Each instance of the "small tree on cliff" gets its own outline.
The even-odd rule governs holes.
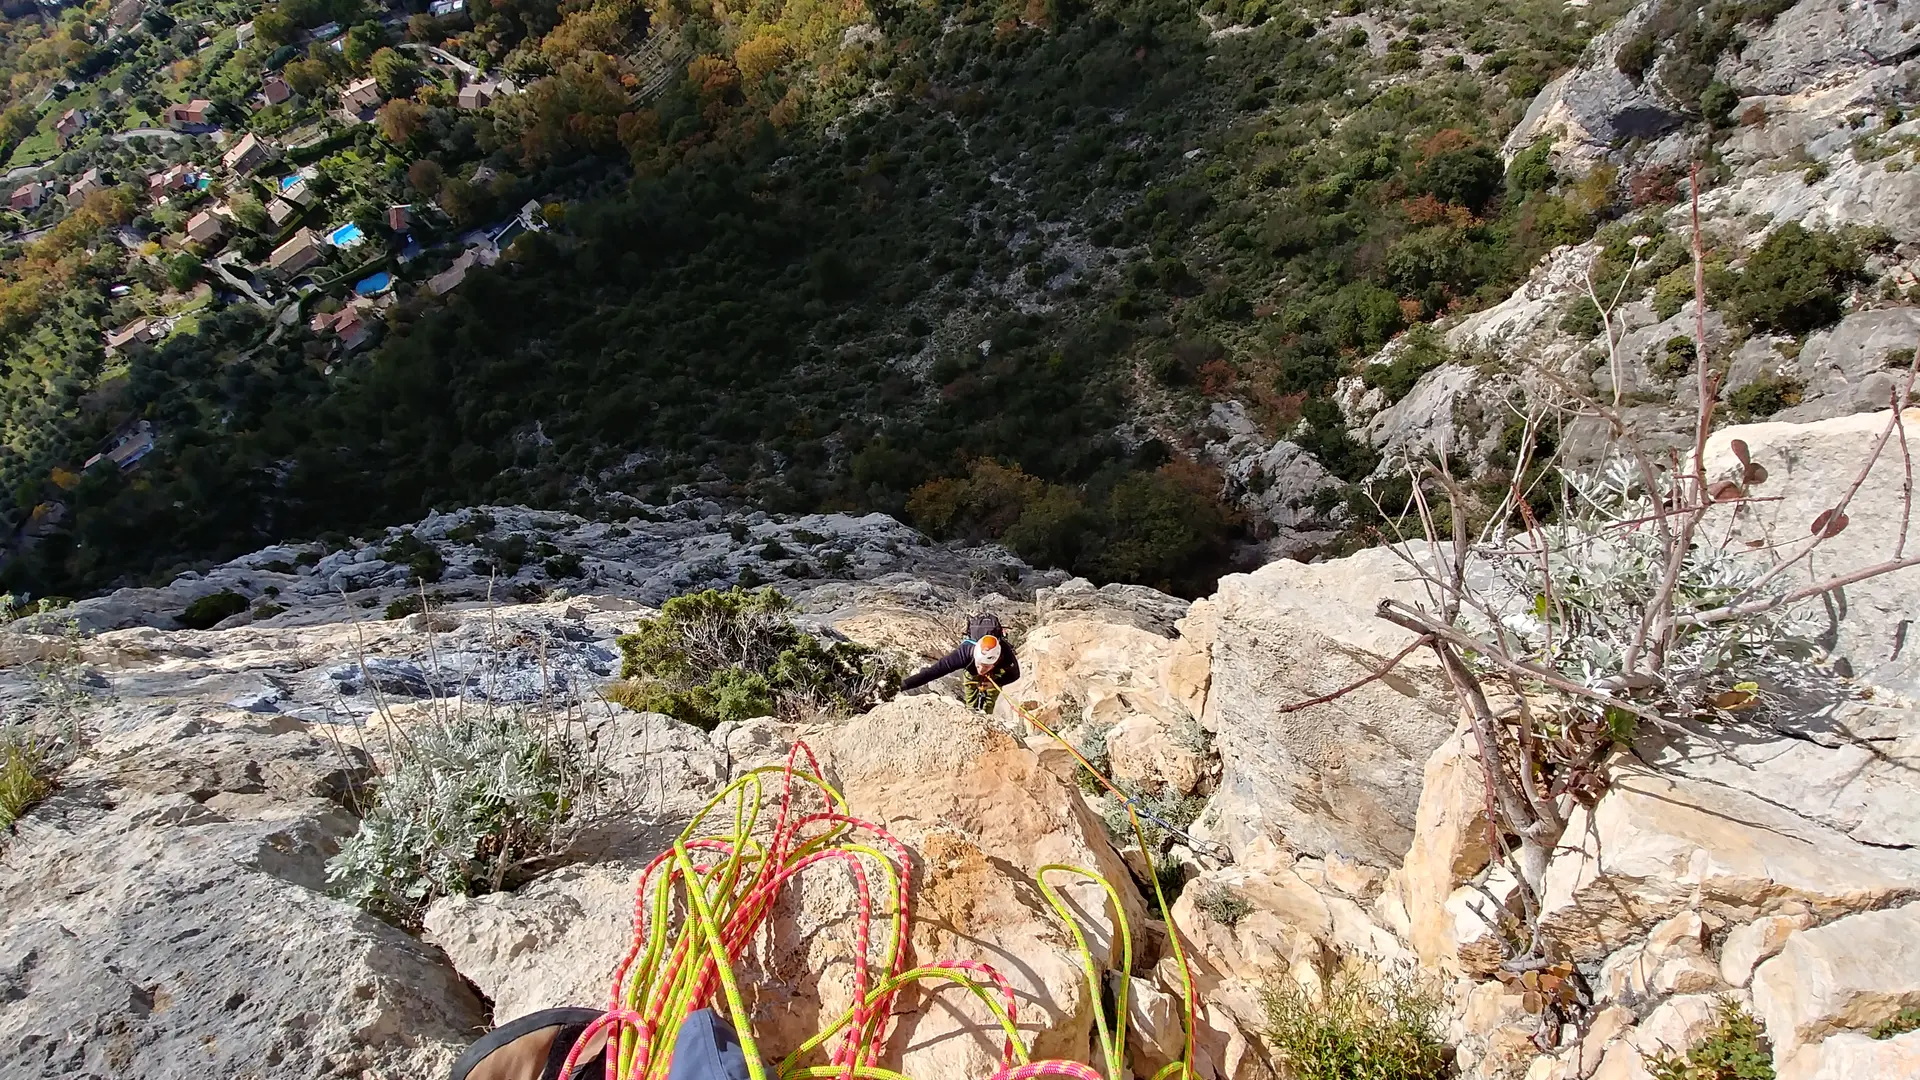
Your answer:
[[[1904,511],[1911,518],[1912,462],[1902,416],[1911,398],[1917,367],[1912,363],[1888,401],[1892,411],[1852,482],[1789,544],[1751,546],[1730,526],[1737,511],[1767,499],[1768,473],[1736,439],[1725,470],[1709,470],[1707,448],[1721,380],[1706,356],[1704,263],[1698,218],[1696,169],[1692,248],[1696,310],[1693,368],[1698,404],[1688,445],[1670,449],[1634,426],[1622,406],[1619,301],[1588,292],[1603,321],[1614,392],[1610,403],[1577,391],[1554,371],[1525,373],[1510,480],[1488,509],[1454,475],[1445,458],[1406,464],[1406,506],[1381,509],[1384,520],[1414,523],[1391,544],[1428,590],[1428,604],[1382,601],[1377,615],[1419,636],[1387,669],[1421,647],[1435,654],[1454,689],[1483,765],[1490,845],[1517,882],[1521,933],[1505,966],[1509,973],[1569,969],[1540,932],[1542,881],[1576,803],[1596,799],[1606,786],[1605,761],[1639,724],[1670,728],[1691,716],[1730,716],[1761,701],[1759,682],[1836,677],[1812,664],[1804,609],[1839,588],[1920,564],[1902,528],[1897,545],[1874,565],[1795,586],[1788,576],[1848,526],[1847,508],[1884,454],[1901,455]],[[1583,416],[1604,423],[1612,454],[1596,469],[1563,468],[1556,459],[1554,429]]]

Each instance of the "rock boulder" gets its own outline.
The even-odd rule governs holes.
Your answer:
[[[1392,673],[1338,700],[1284,713],[1282,707],[1337,690],[1376,670],[1411,641],[1413,635],[1374,616],[1378,600],[1391,596],[1414,602],[1424,598],[1408,567],[1387,550],[1376,549],[1314,565],[1282,562],[1223,578],[1217,595],[1187,618],[1186,626],[1204,618],[1209,624],[1199,635],[1213,642],[1202,726],[1215,733],[1224,773],[1214,803],[1229,846],[1239,857],[1261,837],[1309,855],[1338,853],[1383,866],[1399,863],[1412,839],[1423,764],[1455,726],[1450,692],[1435,660],[1422,652],[1411,655]]]

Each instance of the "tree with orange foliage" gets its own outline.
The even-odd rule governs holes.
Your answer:
[[[424,127],[427,117],[427,111],[423,106],[409,98],[394,98],[382,104],[376,115],[376,123],[382,135],[390,142],[403,145],[410,142]]]
[[[768,77],[781,68],[792,55],[792,48],[785,35],[776,29],[765,30],[740,45],[735,51],[734,62],[750,95],[763,87]]]

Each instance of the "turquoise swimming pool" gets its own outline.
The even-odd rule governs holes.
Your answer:
[[[328,235],[328,239],[334,246],[344,248],[353,246],[364,239],[362,231],[356,223],[349,223],[334,230]]]
[[[289,189],[299,182],[301,178],[298,174],[282,177],[279,182],[279,189],[284,192]]]
[[[354,286],[354,291],[358,294],[364,296],[371,296],[384,291],[391,286],[392,276],[389,272],[381,271],[363,279]]]

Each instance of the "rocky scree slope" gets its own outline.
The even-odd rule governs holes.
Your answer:
[[[199,1076],[224,1071],[319,1077],[431,1076],[484,1027],[548,1005],[594,1003],[627,938],[633,875],[726,780],[806,739],[859,814],[884,823],[912,846],[921,901],[911,935],[917,955],[981,958],[1009,975],[1035,1052],[1090,1059],[1093,1009],[1069,939],[1026,881],[1054,860],[1095,866],[1117,884],[1140,938],[1131,971],[1132,1069],[1141,1076],[1181,1053],[1177,973],[1165,941],[1171,930],[1190,946],[1199,1010],[1195,1065],[1203,1077],[1282,1077],[1262,999],[1275,987],[1415,971],[1443,992],[1445,1032],[1463,1076],[1533,1080],[1646,1078],[1648,1058],[1709,1032],[1724,997],[1761,1018],[1780,1077],[1920,1076],[1920,1032],[1871,1037],[1920,997],[1912,954],[1920,900],[1920,712],[1898,689],[1859,682],[1816,702],[1789,698],[1744,720],[1644,738],[1613,763],[1611,788],[1577,817],[1547,872],[1545,925],[1556,953],[1573,959],[1594,1000],[1578,1024],[1545,1030],[1523,991],[1494,976],[1509,947],[1476,908],[1503,889],[1490,864],[1480,766],[1433,665],[1422,653],[1360,693],[1287,712],[1372,670],[1410,639],[1372,614],[1379,598],[1410,593],[1406,566],[1384,549],[1317,564],[1274,562],[1191,604],[1147,590],[1066,582],[988,596],[978,572],[1007,566],[993,550],[957,553],[910,543],[914,569],[868,581],[785,580],[819,630],[924,657],[949,647],[968,602],[993,604],[1017,629],[1025,674],[988,718],[935,693],[908,695],[845,722],[807,726],[761,718],[708,731],[593,701],[614,660],[613,638],[646,612],[612,559],[594,565],[605,589],[531,603],[459,601],[399,620],[319,587],[286,612],[205,631],[160,628],[171,606],[244,575],[316,576],[253,569],[298,550],[271,551],[163,589],[76,604],[77,637],[46,619],[9,630],[0,687],[16,711],[54,710],[34,661],[78,648],[66,677],[93,738],[52,797],[24,814],[0,859],[0,1044],[9,1076]],[[494,705],[568,711],[618,797],[597,806],[566,859],[511,891],[436,900],[414,937],[325,895],[324,860],[357,828],[354,808],[383,763],[383,730],[434,709]],[[755,1031],[784,1051],[844,1002],[849,895],[824,877],[791,893],[743,968]],[[1114,777],[1192,822],[1160,855],[1185,881],[1168,928],[1151,919],[1127,872],[1141,854],[1108,825],[1118,808],[1080,788],[1070,756],[1017,721],[1017,700],[1105,759]],[[921,1076],[985,1075],[998,1044],[957,999],[905,997],[886,1058]],[[1817,487],[1856,465],[1874,416],[1731,429],[1770,470]],[[1848,594],[1833,639],[1863,673],[1915,615],[1916,572]],[[1866,486],[1826,573],[1867,558],[1906,511],[1894,484]],[[1804,507],[1762,503],[1742,528],[1802,527]],[[737,541],[718,528],[687,538],[704,561]],[[1118,966],[1109,917],[1094,918],[1097,963]],[[414,527],[426,544],[472,520],[455,514]],[[605,528],[542,518],[552,536]],[[870,517],[844,527],[911,537]],[[494,529],[536,526],[498,508]],[[380,601],[398,585],[358,589]]]

